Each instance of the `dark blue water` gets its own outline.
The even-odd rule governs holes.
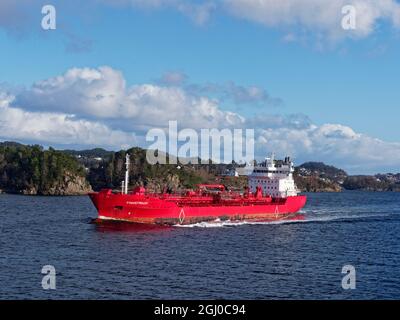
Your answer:
[[[347,192],[335,194],[309,194],[309,201],[303,212],[306,220],[299,222],[234,225],[216,225],[201,224],[187,228],[177,227],[158,229],[138,229],[121,225],[100,227],[89,223],[91,217],[96,217],[96,212],[87,197],[36,197],[0,195],[0,299],[236,299],[400,299],[400,193],[381,193]],[[41,270],[43,265],[53,265],[56,270],[56,290],[43,290],[41,284],[42,277]],[[343,265],[352,264],[356,269],[356,290],[343,290],[341,285]]]

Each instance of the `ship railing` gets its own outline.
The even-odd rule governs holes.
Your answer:
[[[214,207],[227,206],[235,206],[256,205],[264,205],[272,203],[272,198],[262,198],[258,199],[254,198],[246,198],[224,199],[220,199],[216,202],[212,197],[208,199],[181,199],[176,201],[177,206],[191,206],[195,207],[206,206]],[[281,203],[285,201],[273,202],[276,203]]]

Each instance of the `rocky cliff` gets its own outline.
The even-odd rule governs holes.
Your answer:
[[[85,177],[80,176],[67,172],[66,172],[63,178],[59,181],[54,182],[53,184],[44,189],[39,189],[35,186],[31,186],[18,191],[25,195],[41,195],[58,196],[62,196],[83,195],[87,195],[88,193],[93,191],[90,185]]]
[[[62,152],[53,149],[45,150],[39,146],[27,146],[15,144],[4,143],[0,145],[0,190],[11,193],[17,193],[29,195],[83,195],[93,190],[85,177],[85,169],[72,157]]]

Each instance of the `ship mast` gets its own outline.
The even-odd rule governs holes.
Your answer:
[[[125,177],[124,188],[124,193],[127,194],[128,194],[129,175],[130,158],[129,154],[127,152],[126,157],[126,163],[125,161],[126,167]]]

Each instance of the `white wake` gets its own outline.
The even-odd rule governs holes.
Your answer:
[[[379,218],[389,216],[389,214],[363,214],[345,215],[317,216],[307,216],[307,214],[300,212],[304,215],[304,219],[300,219],[268,221],[234,221],[228,220],[222,221],[219,219],[212,221],[183,225],[174,225],[175,227],[188,228],[211,228],[232,227],[246,225],[274,225],[287,224],[304,223],[321,222],[325,222],[345,220],[356,220],[366,218]]]

